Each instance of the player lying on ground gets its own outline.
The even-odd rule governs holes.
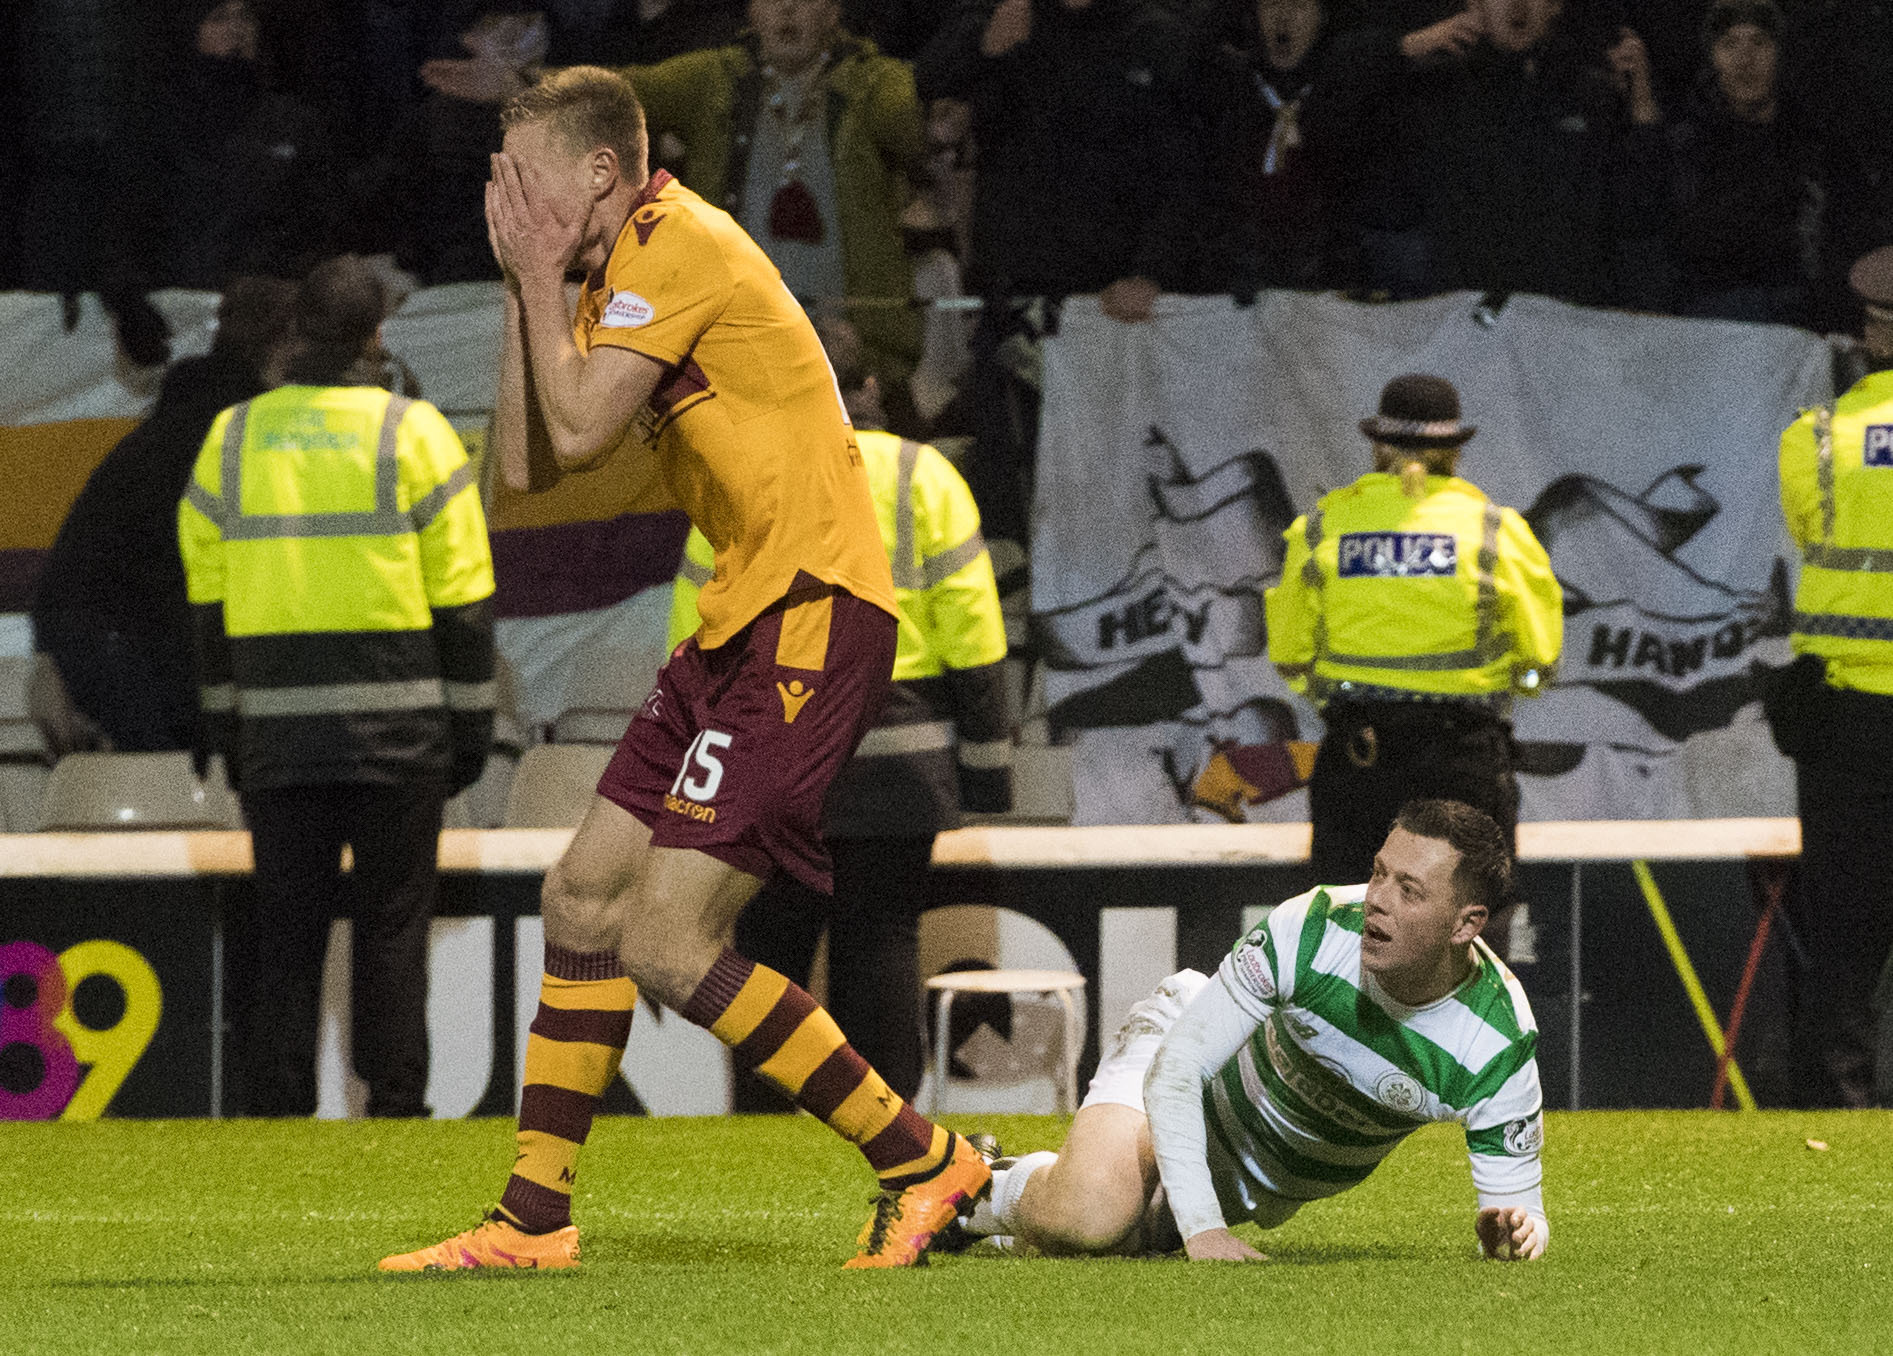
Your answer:
[[[1479,1206],[1474,1228],[1485,1256],[1517,1261],[1542,1257],[1549,1236],[1541,1189],[1542,1118],[1534,1020],[1519,982],[1478,935],[1490,911],[1509,896],[1512,863],[1504,837],[1489,816],[1457,802],[1418,800],[1404,805],[1365,886],[1323,887],[1285,903],[1235,947],[1213,977],[1181,971],[1136,1005],[1101,1063],[1062,1149],[996,1165],[993,1193],[966,1224],[967,1233],[1013,1236],[1051,1255],[1184,1250],[1192,1260],[1260,1260],[1263,1256],[1228,1230],[1231,1220],[1278,1227],[1309,1201],[1337,1194],[1363,1181],[1403,1138],[1430,1120],[1463,1122]]]

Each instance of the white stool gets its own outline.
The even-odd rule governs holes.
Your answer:
[[[1077,1098],[1078,1018],[1072,995],[1087,985],[1084,976],[1069,971],[988,969],[947,972],[927,979],[924,986],[937,993],[935,1045],[929,1114],[937,1114],[950,1067],[950,1009],[956,993],[1034,994],[1043,997],[1056,997],[1064,1008],[1064,1034],[1061,1053],[1062,1076],[1056,1087],[1057,1108],[1067,1113],[1076,1110]]]

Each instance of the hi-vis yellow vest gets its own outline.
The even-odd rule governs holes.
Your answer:
[[[178,509],[180,545],[199,643],[201,705],[208,717],[237,722],[246,785],[290,784],[316,765],[332,774],[378,767],[441,768],[447,756],[449,722],[489,723],[495,699],[489,599],[495,586],[484,516],[465,449],[438,409],[376,388],[287,386],[224,411],[212,426]]]
[[[1475,486],[1457,477],[1429,476],[1424,497],[1409,499],[1392,473],[1371,473],[1326,497],[1289,528],[1282,581],[1265,595],[1270,657],[1292,687],[1318,701],[1456,697],[1502,704],[1513,692],[1537,694],[1548,682],[1563,644],[1562,592],[1543,549],[1518,513],[1491,503]]]
[[[1780,494],[1787,527],[1802,551],[1802,569],[1796,598],[1792,640],[1794,651],[1824,657],[1830,685],[1881,694],[1893,694],[1893,371],[1869,374],[1831,405],[1806,412],[1781,435],[1779,459]]]
[[[897,681],[937,676],[949,668],[963,670],[1000,662],[1006,655],[1005,633],[990,556],[981,535],[977,508],[965,481],[937,449],[881,431],[856,432],[873,497],[879,529],[892,566],[899,617],[898,648],[892,677]],[[697,630],[696,594],[711,575],[714,555],[707,539],[693,527],[674,591],[669,634],[672,649]]]

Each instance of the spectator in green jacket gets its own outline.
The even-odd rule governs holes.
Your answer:
[[[921,346],[919,318],[903,304],[912,294],[912,268],[904,247],[899,217],[910,196],[909,176],[924,155],[922,114],[908,63],[880,55],[872,44],[841,29],[839,0],[749,0],[750,29],[736,43],[626,70],[645,106],[655,163],[663,163],[696,193],[731,212],[779,267],[791,291],[806,301],[843,297],[877,302],[848,308],[863,339],[869,368],[896,403],[895,423]]]

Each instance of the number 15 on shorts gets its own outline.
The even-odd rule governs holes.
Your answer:
[[[718,754],[732,744],[732,736],[706,727],[699,732],[687,751],[670,791],[673,797],[681,795],[701,804],[714,799],[725,772],[724,764]]]

